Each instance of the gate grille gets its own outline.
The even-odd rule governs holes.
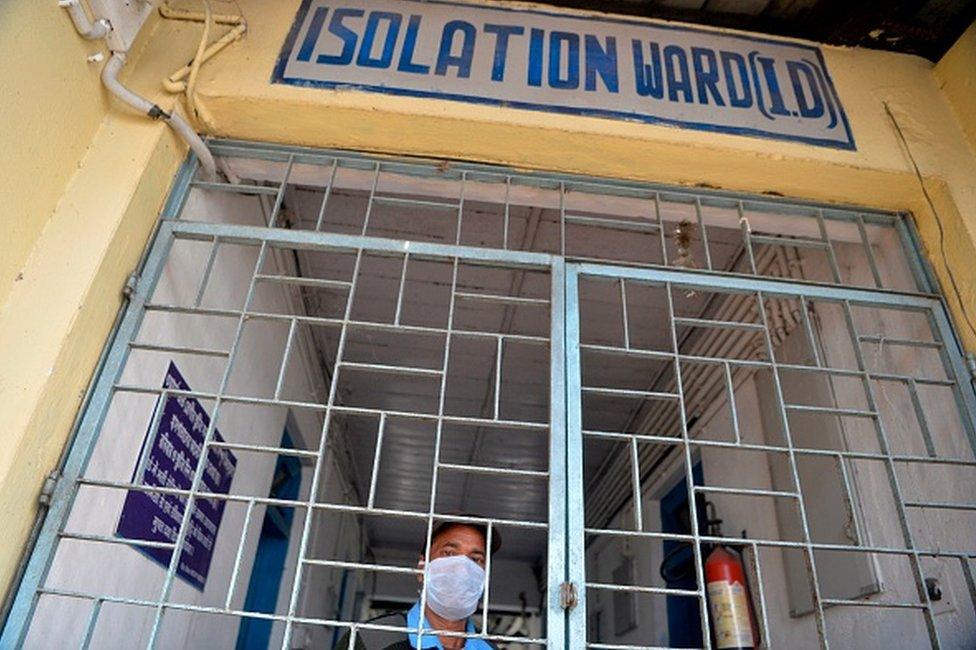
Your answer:
[[[975,637],[972,523],[973,422],[973,397],[949,323],[916,252],[911,222],[901,215],[866,209],[447,163],[217,141],[228,183],[199,180],[192,159],[183,169],[90,399],[1,642],[41,647],[52,640],[89,647],[133,646],[228,645],[252,622],[274,647],[332,647],[340,636],[425,630],[369,620],[374,612],[410,606],[435,527],[446,520],[483,526],[487,537],[485,597],[469,635],[509,647],[672,647],[662,599],[686,598],[699,613],[703,647],[711,647],[703,570],[708,545],[720,541],[701,524],[705,498],[742,522],[742,498],[767,502],[766,524],[724,539],[741,546],[754,581],[757,622],[765,646],[850,644],[857,622],[876,609],[917,614],[917,623],[893,624],[899,639],[926,638],[934,648]],[[259,541],[273,527],[288,546],[275,606],[268,612],[249,602]],[[199,441],[184,431],[183,479],[163,480],[158,455],[177,451],[172,404],[199,413]],[[131,494],[143,494],[175,520],[138,539],[122,529]],[[673,477],[686,486],[689,531],[664,531],[653,507]],[[666,543],[685,546],[695,573],[686,586],[648,578]],[[282,458],[300,469],[297,496],[281,497],[276,483]],[[757,468],[749,454],[761,459],[769,480],[735,482],[716,468]],[[927,579],[938,575],[952,606],[931,599]],[[845,529],[837,530],[822,502],[844,508]],[[559,600],[568,583],[577,589],[578,602],[565,610]],[[839,566],[858,574],[858,594],[837,575]],[[224,462],[227,486],[207,461]],[[685,481],[702,462],[705,480]],[[878,524],[891,512],[898,526]]]

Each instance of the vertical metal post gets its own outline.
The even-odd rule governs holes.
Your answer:
[[[292,153],[288,158],[284,175],[275,198],[275,201],[269,217],[268,228],[277,226],[277,218],[284,199],[284,195],[287,188],[294,163],[294,156]]]
[[[440,459],[443,435],[444,412],[450,356],[456,306],[459,260],[455,256],[452,260],[452,275],[448,313],[441,369],[441,376],[439,388],[437,417],[435,430],[434,455],[432,469],[431,491],[427,515],[427,527],[424,554],[424,565],[425,575],[431,562],[431,546],[433,539],[433,531],[436,506]],[[422,589],[420,598],[418,624],[416,629],[418,644],[423,645],[425,615],[427,599],[427,589]]]
[[[235,333],[216,395],[209,425],[203,439],[200,453],[185,503],[178,534],[168,567],[159,599],[155,606],[154,617],[147,648],[151,650],[156,646],[168,599],[177,573],[182,553],[189,533],[198,492],[207,466],[210,446],[215,434],[222,400],[227,388],[237,355],[246,322],[246,313],[251,304],[257,284],[257,277],[264,263],[268,248],[267,243],[262,241],[249,282],[248,291],[237,324]]]
[[[705,256],[706,268],[712,270],[713,266],[709,243],[707,228],[703,217],[700,197],[696,197],[694,203],[696,218],[700,233]]]
[[[668,259],[666,237],[665,227],[661,211],[661,201],[659,192],[654,192],[654,205],[655,221],[658,226],[659,240],[662,257],[662,265],[668,266]]]
[[[756,291],[756,297],[758,310],[763,328],[763,335],[769,360],[776,401],[779,408],[779,418],[782,423],[784,439],[786,443],[792,482],[800,517],[807,572],[815,613],[815,617],[820,645],[823,650],[827,650],[829,643],[827,639],[825,618],[807,514],[798,469],[784,393],[781,382],[779,366],[776,360],[774,349],[770,335],[763,291]]]
[[[317,232],[320,231],[325,217],[328,204],[334,187],[338,166],[338,158],[334,158],[332,165],[329,182],[324,192],[322,202],[317,216],[314,230]]]
[[[629,322],[629,315],[627,303],[626,284],[626,280],[620,277],[619,282],[621,305],[621,314],[623,326],[623,333],[624,349],[630,349],[631,345],[630,341]]]
[[[751,238],[751,228],[744,214],[744,207],[742,201],[738,201],[737,206],[739,217],[739,223],[743,241],[743,245],[745,249],[751,272],[754,275],[758,275],[757,266]]]
[[[688,425],[680,356],[680,345],[676,325],[676,315],[673,296],[673,285],[669,281],[663,285],[667,301],[667,310],[669,322],[671,352],[674,364],[676,391],[679,397],[679,408],[683,457],[684,463],[691,532],[694,540],[692,547],[695,566],[697,599],[699,603],[700,616],[702,623],[702,632],[705,649],[709,650],[712,646],[711,641],[711,629],[704,570],[704,560],[699,540],[702,535],[699,525],[699,519],[694,481],[694,469]]]
[[[355,299],[363,253],[363,249],[358,248],[352,272],[351,283],[347,296],[334,366],[332,374],[324,417],[307,501],[293,584],[282,643],[282,650],[290,650],[294,620],[302,585],[301,578],[308,549],[314,515],[314,505],[318,497],[319,487],[324,472],[323,467],[325,461],[338,386],[352,306]]]
[[[850,302],[845,299],[842,303],[846,325],[865,392],[868,410],[874,413],[873,420],[878,439],[879,449],[885,458],[884,463],[893,497],[896,503],[900,527],[905,543],[908,548],[909,561],[915,582],[919,602],[924,605],[923,612],[932,648],[939,649],[941,644],[921,565],[921,559],[916,547],[898,477],[897,470],[891,457],[891,450],[888,436],[880,414],[871,379],[864,357]]]
[[[826,249],[829,264],[834,282],[839,284],[842,282],[839,265],[827,231],[826,225],[822,209],[818,209],[815,214],[817,219],[818,227],[822,240]]]
[[[884,287],[879,271],[876,259],[866,228],[862,214],[858,213],[856,216],[856,221],[859,233],[872,275],[876,287],[880,289]]]
[[[560,586],[568,577],[567,523],[568,486],[567,473],[567,362],[566,329],[567,309],[566,304],[567,278],[565,265],[561,258],[552,262],[550,274],[550,397],[548,521],[549,531],[547,548],[548,564],[545,606],[547,626],[547,649],[552,650],[562,650],[569,647],[567,614],[560,605]]]
[[[584,530],[585,520],[583,481],[583,437],[582,433],[580,331],[578,265],[565,264],[565,393],[559,397],[561,403],[565,404],[566,443],[566,492],[565,501],[566,533],[565,558],[566,580],[576,586],[578,593],[576,606],[568,612],[565,642],[565,647],[570,648],[582,647],[586,639],[586,617],[585,534]],[[550,600],[558,606],[560,594],[558,584],[550,580]]]

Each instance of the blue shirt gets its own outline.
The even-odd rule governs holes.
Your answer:
[[[430,625],[425,616],[422,628],[425,632],[419,642],[417,632],[408,632],[408,638],[412,647],[425,650],[430,649],[444,650],[436,633]],[[407,627],[416,631],[421,614],[419,601],[407,612]],[[492,646],[482,639],[472,638],[466,638],[464,646],[466,650],[491,650]],[[465,630],[470,633],[478,633],[472,621],[468,618]],[[431,630],[431,634],[427,634],[426,630]]]

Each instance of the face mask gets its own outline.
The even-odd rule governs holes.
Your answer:
[[[466,556],[459,555],[433,559],[428,566],[425,581],[427,596],[427,603],[433,612],[449,621],[458,621],[468,618],[475,610],[483,592],[485,572],[479,565]]]

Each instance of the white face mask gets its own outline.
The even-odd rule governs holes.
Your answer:
[[[438,558],[431,561],[427,568],[425,582],[427,597],[427,604],[433,612],[449,621],[456,621],[467,619],[475,610],[483,592],[485,572],[479,565],[463,554]]]

